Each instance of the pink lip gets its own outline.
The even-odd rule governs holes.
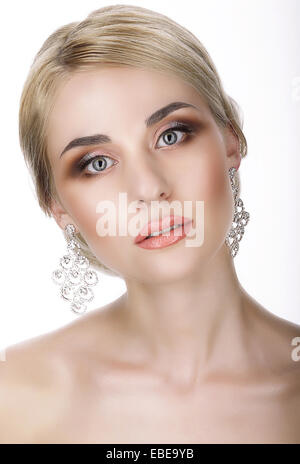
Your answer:
[[[164,234],[145,239],[136,244],[141,248],[150,250],[164,248],[176,243],[185,238],[187,234],[192,226],[192,220],[191,222],[186,223],[177,229],[180,231],[180,235],[175,234],[175,230],[168,232],[166,237]]]
[[[141,231],[137,236],[134,241],[135,244],[138,244],[146,239],[147,236],[154,232],[160,231],[164,229],[172,226],[181,224],[183,225],[192,222],[191,218],[187,218],[182,216],[166,216],[158,221],[152,221],[145,225]],[[172,238],[171,233],[174,231],[170,231],[168,237],[164,236],[153,237],[153,238],[168,239]],[[176,240],[184,237],[182,236],[175,236]],[[173,236],[173,243],[174,241],[174,234]],[[146,241],[152,240],[151,238]]]

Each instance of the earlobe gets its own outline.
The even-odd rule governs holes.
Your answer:
[[[58,200],[53,199],[52,198],[50,207],[52,215],[58,225],[61,229],[64,229],[67,224],[72,223],[73,223],[73,221],[68,214],[61,204],[60,204]]]

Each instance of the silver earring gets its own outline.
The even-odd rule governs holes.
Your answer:
[[[90,287],[96,285],[98,281],[97,273],[93,270],[89,269],[90,264],[88,259],[80,253],[80,248],[81,248],[75,237],[76,230],[74,224],[68,224],[65,228],[68,237],[67,242],[67,252],[60,260],[60,267],[52,272],[52,280],[57,284],[61,286],[60,291],[60,296],[66,301],[71,303],[71,310],[76,313],[81,314],[85,312],[87,308],[86,304],[94,298],[94,293]]]
[[[229,248],[232,257],[235,257],[239,249],[239,242],[242,238],[244,234],[244,228],[247,224],[250,218],[249,212],[245,211],[244,207],[243,202],[241,198],[237,198],[238,194],[238,179],[236,175],[237,170],[233,166],[229,170],[230,182],[233,193],[234,199],[234,209],[233,222],[229,232],[226,236],[225,242]]]

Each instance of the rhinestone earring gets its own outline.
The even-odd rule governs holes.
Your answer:
[[[98,281],[97,273],[93,270],[89,269],[90,264],[88,259],[80,253],[80,248],[81,248],[75,237],[76,230],[74,224],[68,224],[65,228],[68,237],[67,242],[67,252],[60,260],[60,267],[52,272],[52,280],[57,284],[61,286],[60,291],[60,296],[66,301],[71,302],[70,309],[76,313],[81,314],[85,312],[87,308],[86,303],[90,302],[94,297],[94,293],[90,287],[96,285]]]
[[[233,222],[229,232],[226,236],[225,243],[229,247],[231,255],[234,259],[239,249],[239,242],[242,238],[244,234],[244,228],[247,224],[250,218],[249,212],[245,211],[244,207],[243,202],[241,198],[237,198],[239,185],[238,183],[238,179],[236,175],[237,170],[233,166],[229,170],[230,182],[233,193],[234,199],[234,209]]]

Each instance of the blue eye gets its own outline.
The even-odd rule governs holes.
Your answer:
[[[185,124],[184,124],[177,122],[171,127],[170,127],[160,135],[159,139],[163,137],[164,139],[166,136],[166,135],[179,132],[180,133],[186,133],[190,134],[194,132],[193,128]],[[172,143],[172,139],[171,141],[167,141],[165,140],[167,145],[166,146],[174,145],[175,143]],[[177,135],[176,138],[175,142],[177,141]],[[185,136],[184,141],[186,138]]]
[[[77,166],[77,168],[80,172],[84,170],[85,167],[90,166],[95,170],[93,171],[87,169],[88,172],[93,174],[86,174],[88,175],[92,175],[96,173],[102,172],[116,163],[113,159],[108,156],[102,155],[96,155],[92,153],[90,153],[80,160]]]
[[[85,156],[77,163],[76,168],[77,172],[82,172],[87,166],[91,166],[93,170],[87,169],[86,177],[95,175],[104,171],[112,166],[118,162],[114,160],[111,157],[103,155],[93,153],[89,153]],[[187,134],[192,134],[196,132],[195,128],[185,123],[176,122],[161,134],[158,139],[159,141],[162,137],[165,138],[169,134],[173,134],[179,132]],[[177,135],[175,141],[176,142],[169,141],[165,139],[166,146],[171,146],[177,144]],[[184,137],[184,141],[190,137],[186,136],[188,137]]]

